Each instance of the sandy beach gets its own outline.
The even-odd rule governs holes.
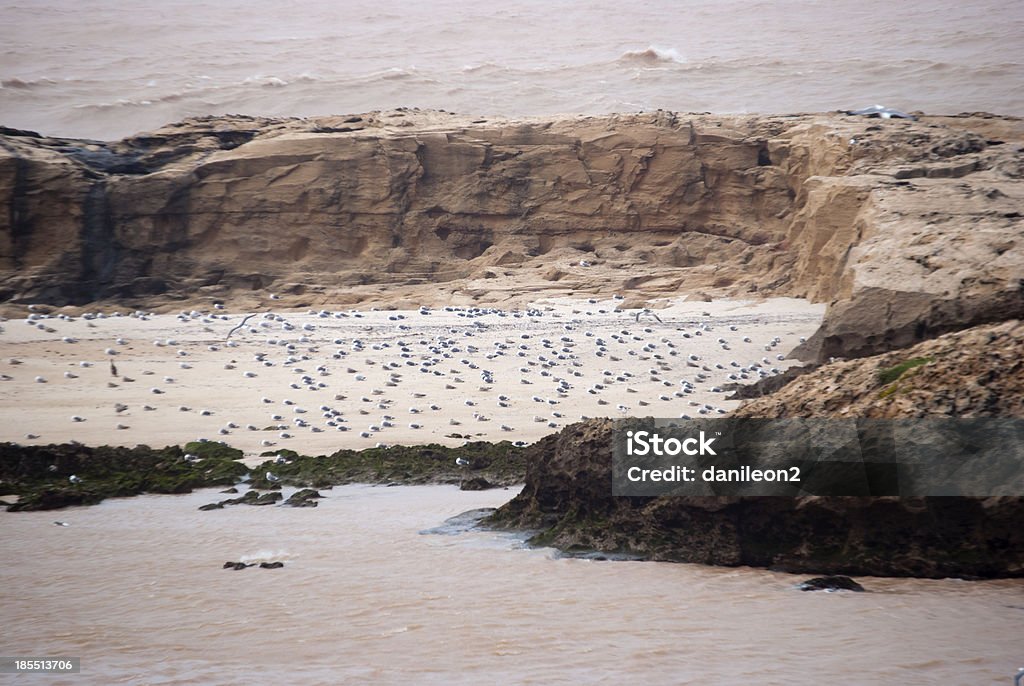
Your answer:
[[[584,417],[715,415],[736,407],[721,388],[736,381],[749,383],[795,364],[785,354],[817,328],[824,307],[797,300],[689,302],[680,297],[651,312],[617,309],[622,301],[555,299],[537,301],[526,310],[450,307],[409,310],[325,310],[236,312],[226,308],[157,315],[112,311],[71,317],[27,312],[25,319],[8,319],[0,336],[0,409],[6,420],[0,428],[0,440],[32,444],[78,441],[90,445],[168,445],[203,439],[223,441],[253,457],[282,447],[310,455],[383,444],[461,443],[470,440],[532,442]]]

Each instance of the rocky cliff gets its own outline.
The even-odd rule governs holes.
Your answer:
[[[810,359],[867,355],[980,323],[1024,315],[1024,260],[1021,245],[1022,121],[985,115],[883,121],[842,115],[724,116],[657,113],[518,122],[473,120],[441,112],[397,111],[346,117],[272,120],[237,116],[195,119],[117,142],[57,139],[0,128],[0,268],[0,301],[82,305],[102,300],[156,308],[230,299],[241,307],[261,307],[274,291],[283,305],[422,302],[521,302],[541,294],[630,292],[639,298],[703,290],[719,296],[794,295],[831,303],[822,330],[799,352]]]
[[[931,577],[1024,577],[1024,499],[1011,497],[976,498],[804,497],[685,497],[631,498],[611,496],[611,420],[575,424],[531,447],[526,484],[519,495],[490,518],[494,526],[535,530],[534,542],[567,550],[627,554],[652,559],[722,565],[750,565],[799,572]],[[923,416],[1024,417],[1024,324],[1014,321],[947,335],[899,352],[827,365],[794,381],[776,393],[744,404],[736,414],[749,417],[918,417]]]

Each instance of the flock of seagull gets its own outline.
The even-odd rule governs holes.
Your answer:
[[[119,399],[112,403],[115,431],[130,430],[128,417],[153,412],[192,413],[185,426],[200,433],[179,440],[220,440],[263,452],[276,446],[300,449],[311,440],[340,448],[447,440],[513,439],[521,445],[578,420],[593,417],[649,416],[679,418],[728,413],[727,383],[748,383],[780,373],[789,364],[783,351],[797,342],[797,333],[752,315],[673,314],[619,310],[619,295],[613,301],[578,301],[572,306],[508,310],[490,307],[421,307],[416,310],[320,310],[231,314],[223,305],[171,315],[86,313],[78,317],[31,311],[23,321],[69,348],[90,349],[91,356],[64,364],[61,383],[74,384],[87,369],[94,375],[108,369],[107,388]],[[151,343],[138,338],[146,322],[161,323]],[[11,356],[3,381],[12,381],[22,360]],[[75,425],[93,420],[85,406],[68,418]],[[30,431],[23,440],[49,442],[43,432]],[[33,383],[52,384],[51,376],[38,372]],[[217,402],[232,387],[239,398]],[[139,326],[120,326],[127,318]],[[208,408],[192,407],[200,399]],[[77,333],[61,332],[75,325]]]

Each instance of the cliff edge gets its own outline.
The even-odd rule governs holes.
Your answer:
[[[522,304],[542,295],[628,293],[640,299],[699,292],[718,297],[798,296],[830,304],[821,330],[797,353],[812,360],[869,355],[982,323],[1024,316],[1024,251],[1020,250],[1024,122],[984,114],[885,121],[837,114],[785,116],[721,116],[665,112],[521,121],[471,119],[443,112],[399,111],[310,119],[269,119],[238,116],[193,119],[115,142],[60,139],[0,127],[0,274],[0,302],[83,306],[105,302],[160,310],[230,300],[237,308],[264,308],[273,292],[279,307],[327,304]]]

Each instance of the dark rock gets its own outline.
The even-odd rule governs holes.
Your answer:
[[[484,526],[534,532],[528,542],[571,552],[587,550],[609,554],[632,554],[646,559],[728,566],[755,566],[795,573],[922,577],[926,578],[969,577],[998,578],[1024,576],[1024,498],[1006,497],[979,498],[961,497],[757,497],[713,496],[613,497],[611,486],[613,420],[593,420],[574,424],[531,445],[527,451],[527,477],[522,492],[484,521]]]
[[[816,577],[803,582],[798,585],[799,590],[804,591],[815,591],[819,590],[832,591],[845,590],[857,592],[864,592],[865,590],[861,585],[849,577],[840,575],[831,575],[833,576]]]
[[[46,510],[59,509],[70,506],[89,505],[97,503],[103,500],[103,496],[93,490],[87,490],[77,487],[61,487],[45,487],[22,497],[19,501],[8,506],[7,510],[12,512],[19,511]]]
[[[240,570],[248,567],[255,566],[252,564],[248,564],[241,562],[235,562],[229,561],[224,563],[223,568],[226,569]]]
[[[144,493],[189,493],[193,488],[231,485],[248,470],[234,459],[243,454],[220,443],[189,444],[186,450],[176,447],[154,449],[143,445],[132,448],[104,446],[90,447],[75,443],[56,445],[34,446],[0,443],[0,480],[4,492],[19,494],[19,502],[9,507],[11,511],[53,509],[74,505],[91,505],[110,497],[124,497]],[[194,462],[182,459],[185,452],[192,452],[204,458]],[[67,480],[73,474],[80,478],[82,483],[70,488]]]
[[[274,562],[263,562],[259,564],[259,568],[269,569],[284,568],[284,562],[278,561]]]
[[[303,489],[296,492],[284,502],[284,506],[299,507],[318,507],[316,500],[323,497],[320,493],[313,489]]]
[[[253,501],[249,503],[255,506],[260,506],[271,505],[283,499],[281,492],[274,492],[264,493]]]
[[[272,492],[261,494],[255,490],[249,490],[242,496],[237,498],[224,500],[217,503],[212,503],[200,507],[199,510],[209,510],[220,509],[227,505],[243,504],[257,506],[271,505],[281,500],[283,497],[280,492]]]
[[[456,464],[456,458],[461,457],[473,463],[473,474],[484,478],[493,485],[504,486],[522,483],[525,471],[524,450],[506,441],[495,443],[478,441],[465,444],[456,448],[434,444],[415,446],[393,446],[365,449],[360,451],[341,450],[326,456],[290,455],[287,464],[276,464],[272,459],[250,470],[250,487],[264,489],[268,487],[265,477],[267,471],[272,471],[283,483],[317,489],[325,489],[331,485],[352,483],[397,484],[424,484],[428,483],[457,484],[462,481],[465,469]]]
[[[234,487],[233,487],[226,489],[219,492],[226,494],[236,494],[238,493],[238,489]]]
[[[474,491],[487,490],[495,487],[496,486],[483,477],[471,477],[462,480],[460,484],[460,490],[467,491]]]

